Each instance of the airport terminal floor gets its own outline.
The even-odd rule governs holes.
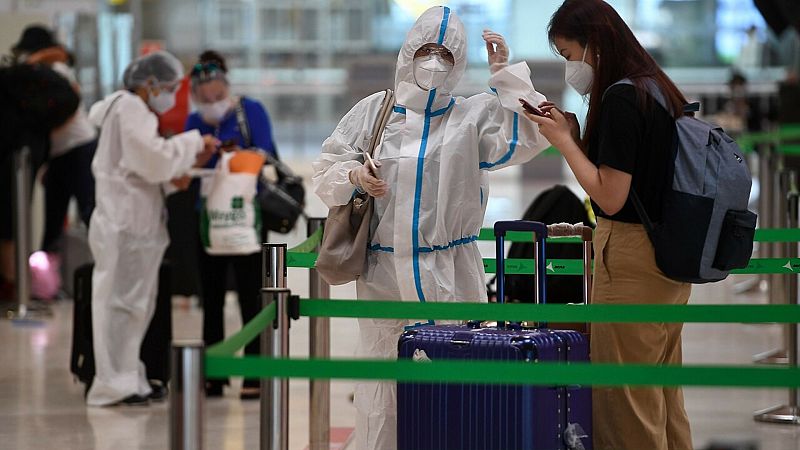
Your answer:
[[[66,298],[52,305],[53,316],[40,322],[18,323],[0,320],[0,449],[28,450],[52,448],[62,450],[139,450],[168,448],[168,403],[158,403],[145,407],[92,408],[85,405],[82,386],[74,380],[69,370],[73,302]],[[800,450],[800,427],[757,423],[752,418],[753,411],[784,403],[788,395],[785,389],[686,388],[685,395],[695,448],[704,449],[712,442],[752,442],[759,450]],[[775,325],[708,324],[686,324],[683,335],[684,362],[688,364],[751,364],[753,355],[781,345],[781,328]],[[222,398],[207,399],[205,414],[205,449],[241,450],[258,448],[259,401],[239,400],[240,379],[234,379]],[[555,182],[521,183],[514,171],[494,176],[485,227],[496,220],[518,218],[532,198]],[[748,282],[753,275],[739,275],[717,284],[694,287],[690,303],[719,304],[766,303],[766,294],[757,288],[735,295],[735,284]],[[290,449],[305,449],[308,443],[308,380],[292,380],[290,391]],[[331,426],[337,429],[336,438],[343,441],[353,426],[355,413],[350,398],[353,382],[336,381],[331,384]],[[201,337],[202,313],[195,298],[173,297],[173,338]],[[331,319],[331,356],[351,358],[357,339],[357,326],[353,319]],[[308,318],[302,318],[291,327],[291,356],[307,356],[309,340]],[[228,293],[225,312],[226,330],[229,335],[241,326],[234,293]],[[307,270],[289,269],[289,288],[304,297],[308,294]],[[303,241],[304,223],[292,235],[273,235],[273,242],[286,241],[290,246]],[[332,298],[355,298],[354,285],[332,288]],[[309,212],[317,216],[324,211],[322,203],[308,190]],[[494,255],[493,242],[480,243],[485,257]],[[343,442],[334,448],[348,448]]]

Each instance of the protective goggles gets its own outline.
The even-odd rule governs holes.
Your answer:
[[[217,63],[211,62],[206,63],[199,63],[194,66],[191,71],[190,76],[192,80],[201,82],[219,79],[225,79],[225,73]]]
[[[452,60],[453,56],[451,52],[445,47],[440,45],[434,44],[426,44],[418,49],[415,54],[415,56],[422,56],[437,55],[443,57],[443,58]]]

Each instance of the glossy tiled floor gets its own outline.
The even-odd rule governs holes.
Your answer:
[[[72,301],[66,300],[54,305],[52,318],[36,323],[0,322],[0,450],[74,449],[133,450],[168,448],[168,417],[165,403],[142,408],[87,408],[82,400],[83,388],[73,380],[68,370],[71,335]],[[751,419],[752,411],[786,401],[787,393],[781,390],[687,389],[685,395],[696,447],[702,449],[712,440],[752,440],[763,450],[800,450],[800,427],[758,424]],[[684,354],[686,363],[749,363],[752,355],[777,346],[781,340],[779,327],[769,325],[698,325],[686,325],[684,336]],[[234,381],[224,398],[207,401],[205,439],[207,449],[241,450],[258,448],[258,402],[238,400],[238,379]],[[518,217],[531,198],[549,184],[541,183],[523,187],[511,173],[494,181],[486,224],[501,218]],[[307,382],[294,380],[291,384],[291,449],[304,449],[307,443],[308,411]],[[764,295],[758,292],[740,296],[733,295],[733,281],[710,286],[695,287],[692,303],[741,303],[764,302]],[[202,314],[191,299],[175,297],[174,302],[174,333],[177,338],[199,336]],[[332,386],[332,426],[348,427],[353,425],[353,409],[348,399],[352,383],[336,382]],[[351,357],[357,334],[354,321],[338,319],[332,321],[332,356]],[[309,322],[301,320],[292,327],[292,354],[298,356],[307,355]],[[290,269],[289,286],[302,295],[307,294],[307,277],[301,269]],[[235,299],[231,294],[226,311],[226,323],[234,331],[239,325]],[[352,285],[333,289],[334,298],[352,298],[354,291]],[[324,210],[310,193],[310,212],[319,214]],[[299,233],[285,237],[290,245],[301,241]],[[493,255],[492,245],[481,245],[487,256]]]

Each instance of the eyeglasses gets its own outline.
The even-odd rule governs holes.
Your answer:
[[[201,81],[223,78],[225,74],[220,65],[214,62],[210,62],[206,63],[197,63],[192,69],[190,76],[194,79]]]

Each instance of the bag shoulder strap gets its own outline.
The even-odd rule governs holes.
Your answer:
[[[235,106],[235,112],[240,132],[242,136],[246,148],[250,148],[252,144],[250,129],[245,110],[244,109],[244,97],[241,97]],[[279,179],[281,179],[294,176],[294,173],[284,164],[279,159],[268,152],[265,152],[265,164],[272,164],[276,169]]]
[[[244,97],[241,97],[237,103],[236,101],[235,112],[240,132],[244,141],[245,147],[249,148],[252,144],[250,130],[246,114],[244,108]]]
[[[646,90],[666,111],[670,111],[671,107],[667,105],[665,97],[658,86],[653,79],[648,78],[645,82],[645,86]],[[692,102],[684,105],[683,108],[683,113],[687,114],[699,112],[701,108],[700,102]],[[614,83],[605,90],[603,94],[603,99],[605,98],[607,93],[613,86],[620,85],[628,85],[635,86],[632,80],[625,78]]]
[[[372,128],[372,135],[367,152],[372,156],[374,155],[374,151],[382,135],[394,105],[394,92],[390,89],[386,89],[384,98]]]
[[[629,192],[629,196],[635,209],[641,220],[644,227],[648,234],[648,235],[652,235],[654,229],[654,225],[647,212],[646,211],[644,206],[636,192],[632,184],[631,184]]]
[[[114,98],[105,113],[101,122],[100,129],[104,125],[106,120],[114,106],[117,102],[126,93],[122,93]]]
[[[647,212],[632,183],[629,189],[629,197],[648,235],[652,235],[654,229],[654,225]],[[669,112],[669,109],[663,96],[660,90],[653,80],[648,79],[645,85],[649,94],[654,97],[657,102]],[[611,88],[618,85],[628,85],[635,86],[632,80],[627,77],[610,85],[603,93],[603,100]]]

